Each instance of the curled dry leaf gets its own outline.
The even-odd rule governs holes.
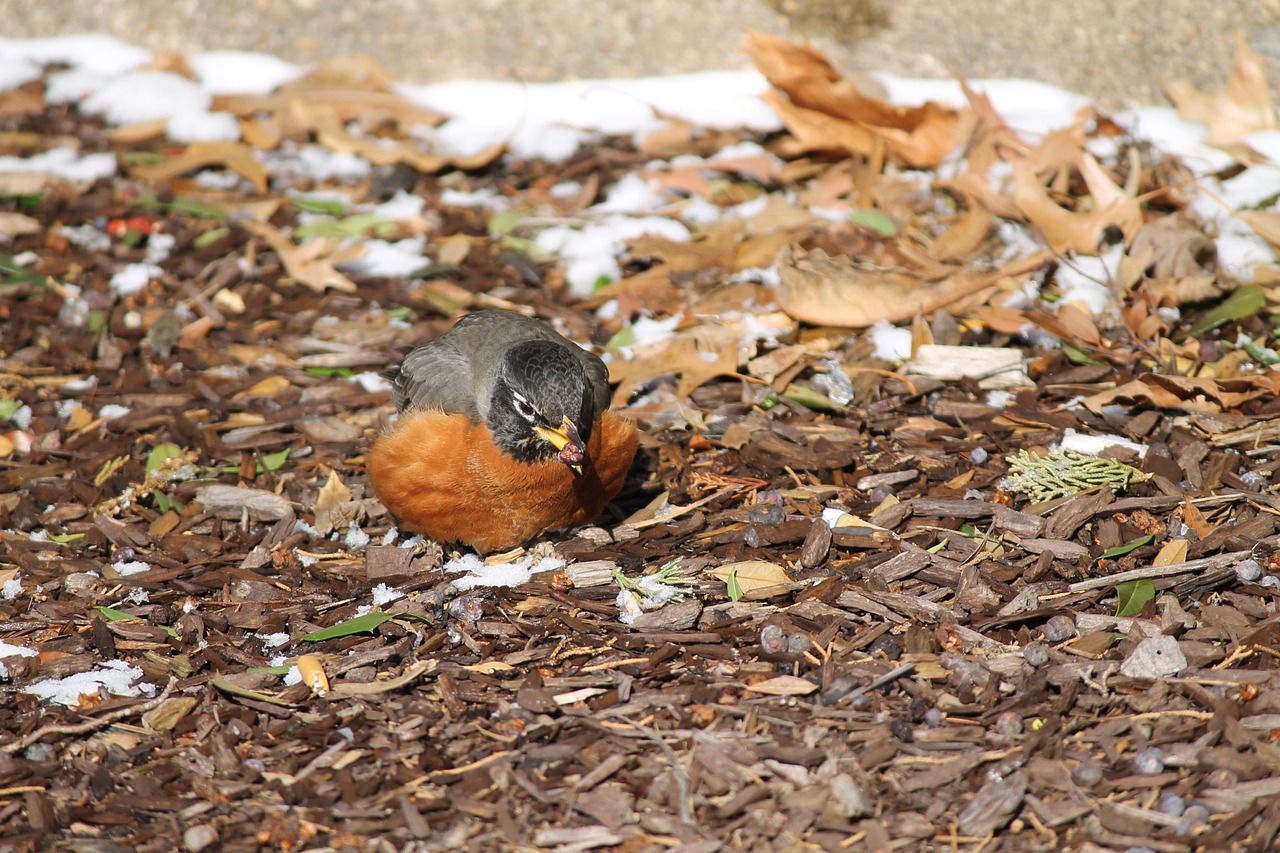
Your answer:
[[[958,268],[940,280],[926,281],[904,272],[860,264],[849,258],[829,255],[819,248],[807,252],[791,246],[779,255],[778,264],[781,280],[776,292],[780,307],[796,319],[824,326],[866,327],[882,320],[896,323],[910,320],[919,314],[926,314],[970,296],[994,284],[1003,275],[1013,273],[1013,268],[987,271]],[[1015,262],[1015,266],[1034,266],[1042,260],[1038,257]]]
[[[264,490],[218,484],[213,484],[200,487],[196,493],[197,500],[218,517],[230,520],[239,520],[247,515],[248,519],[253,522],[276,521],[284,517],[291,509],[290,503],[286,498]]]
[[[745,48],[761,71],[777,89],[766,94],[763,99],[776,111],[803,150],[828,150],[867,157],[885,150],[890,156],[920,169],[935,166],[954,149],[959,139],[959,114],[954,110],[931,102],[914,108],[900,107],[863,93],[852,81],[842,76],[819,51],[776,37],[751,31]]]
[[[1076,212],[1063,207],[1055,202],[1028,160],[1014,161],[1014,202],[1025,218],[1040,230],[1049,246],[1056,252],[1071,250],[1084,255],[1096,255],[1107,228],[1117,227],[1131,240],[1143,223],[1140,201],[1115,184],[1092,156],[1085,152],[1080,152],[1079,167],[1092,196],[1093,204],[1089,212]]]
[[[342,245],[333,241],[321,238],[310,240],[300,245],[294,243],[280,231],[265,223],[243,220],[240,225],[255,235],[267,241],[278,256],[290,276],[311,290],[321,292],[329,288],[348,293],[354,293],[357,289],[356,284],[336,269],[335,264],[354,259],[363,255],[367,249],[356,245]]]
[[[131,169],[134,175],[145,180],[168,181],[184,173],[215,165],[230,169],[251,182],[258,193],[265,193],[267,189],[267,175],[265,167],[254,155],[254,150],[251,146],[238,142],[207,142],[191,144],[179,155],[161,163],[137,165]]]
[[[746,685],[746,689],[752,692],[778,696],[788,696],[807,695],[817,690],[817,685],[803,678],[789,675],[780,675],[758,683]]]
[[[327,482],[319,490],[314,507],[315,517],[315,525],[322,535],[326,535],[346,522],[341,511],[341,506],[351,501],[353,494],[337,475],[336,471],[331,470]]]
[[[676,374],[680,376],[676,391],[679,397],[685,397],[707,380],[720,375],[737,375],[739,335],[723,326],[708,323],[683,330],[668,338],[640,357],[630,361],[612,361],[609,366],[611,381],[620,383],[614,394],[615,405],[624,405],[641,385],[664,376]]]
[[[1166,92],[1183,118],[1204,124],[1208,131],[1206,139],[1208,144],[1221,147],[1239,142],[1255,131],[1276,128],[1276,118],[1270,100],[1263,59],[1251,50],[1243,38],[1238,38],[1235,62],[1226,87],[1214,93],[1204,93],[1197,90],[1184,78],[1165,85]]]
[[[1151,374],[1147,374],[1120,386],[1085,398],[1082,402],[1091,411],[1101,415],[1103,407],[1119,401],[1129,404],[1143,402],[1161,408],[1201,413],[1214,413],[1234,409],[1251,400],[1272,396],[1280,390],[1280,370],[1270,369],[1258,375],[1219,379]]]

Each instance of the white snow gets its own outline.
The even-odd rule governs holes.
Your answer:
[[[226,50],[201,52],[191,58],[190,65],[198,81],[213,95],[255,94],[264,95],[271,93],[278,87],[303,75],[307,69],[266,54],[243,51]]]
[[[109,285],[114,293],[121,296],[133,294],[145,287],[150,281],[162,275],[163,271],[159,266],[149,263],[133,263],[126,266],[110,278]]]
[[[554,226],[541,231],[534,240],[535,247],[542,252],[559,256],[565,267],[565,277],[574,295],[585,298],[591,295],[598,283],[616,280],[622,273],[615,257],[625,249],[626,241],[647,235],[665,238],[672,241],[687,242],[690,236],[688,229],[680,223],[667,218],[654,216],[636,218],[619,215],[611,215],[578,229],[567,226]]]
[[[150,571],[152,567],[150,564],[143,561],[117,561],[111,564],[111,568],[118,574],[122,576],[128,576],[142,573]]]
[[[150,696],[155,694],[155,686],[145,683],[135,683],[144,676],[143,670],[120,660],[109,660],[101,663],[96,669],[59,678],[45,679],[23,687],[22,691],[49,701],[71,707],[79,706],[81,696],[91,696],[102,691],[119,696],[131,697],[142,695]]]
[[[448,561],[443,567],[444,571],[454,573],[465,573],[463,577],[452,580],[453,585],[460,590],[466,591],[479,587],[510,587],[526,582],[534,574],[561,569],[567,564],[561,559],[549,557],[540,558],[535,565],[533,556],[527,555],[513,562],[488,565],[479,557],[473,554],[465,554]]]
[[[868,328],[867,333],[875,348],[873,353],[874,357],[893,362],[904,362],[911,358],[913,337],[911,330],[894,326],[886,321],[881,321]]]
[[[82,157],[71,147],[57,147],[28,158],[0,156],[0,173],[21,173],[48,174],[74,182],[89,182],[115,174],[117,164],[115,155],[108,152],[89,154]]]

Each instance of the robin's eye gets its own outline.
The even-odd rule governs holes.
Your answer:
[[[530,423],[535,423],[537,419],[537,413],[533,406],[524,398],[520,395],[513,392],[512,397],[514,408],[520,416]]]

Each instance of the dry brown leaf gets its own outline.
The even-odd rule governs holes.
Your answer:
[[[327,535],[335,529],[345,524],[346,519],[341,511],[341,505],[352,501],[352,492],[344,484],[335,471],[331,470],[327,482],[319,489],[314,507],[316,529],[323,535]]]
[[[1184,539],[1167,540],[1151,563],[1155,566],[1164,566],[1184,562],[1187,558],[1188,542]],[[1194,508],[1188,499],[1186,506]]]
[[[328,288],[353,294],[357,289],[355,283],[336,269],[335,264],[360,257],[367,250],[357,245],[344,246],[337,242],[325,239],[312,239],[300,245],[294,243],[281,232],[268,224],[252,221],[242,221],[240,225],[253,234],[267,241],[278,256],[290,276],[313,291],[322,292]]]
[[[745,685],[748,691],[770,695],[783,696],[807,695],[819,689],[816,684],[803,678],[789,675],[779,675],[761,682]]]
[[[970,258],[995,227],[994,217],[986,208],[976,206],[964,210],[952,218],[945,231],[934,240],[930,248],[930,253],[937,261],[964,261]]]
[[[716,324],[703,324],[680,331],[650,349],[646,348],[645,354],[631,361],[615,360],[609,364],[611,381],[619,383],[613,397],[615,405],[625,405],[640,385],[663,376],[678,374],[680,378],[676,390],[677,396],[683,398],[707,380],[722,375],[737,376],[739,336],[734,332]]]
[[[1202,93],[1183,78],[1165,85],[1165,90],[1183,118],[1204,124],[1207,129],[1206,143],[1215,146],[1227,146],[1238,142],[1252,132],[1276,128],[1276,119],[1270,100],[1263,59],[1251,50],[1242,37],[1238,37],[1235,62],[1226,86],[1215,93]]]
[[[1076,212],[1063,207],[1053,200],[1028,160],[1013,160],[1014,184],[1013,200],[1024,217],[1041,231],[1046,242],[1055,252],[1075,251],[1080,254],[1092,255],[1097,253],[1105,231],[1111,227],[1119,227],[1130,239],[1143,224],[1140,200],[1129,196],[1106,175],[1093,157],[1086,152],[1081,152],[1079,166],[1087,184],[1096,192],[1091,209],[1086,212]]]
[[[263,379],[246,389],[235,394],[232,399],[244,399],[258,397],[276,397],[288,390],[291,386],[290,380],[281,375],[274,375]]]
[[[957,267],[948,277],[927,282],[907,273],[860,264],[846,257],[831,256],[819,248],[808,252],[791,247],[780,253],[777,263],[781,278],[777,296],[780,307],[796,319],[815,324],[844,327],[866,327],[882,320],[896,323],[908,321],[918,314],[927,314],[987,288],[1007,272],[974,270]]]
[[[9,237],[38,233],[43,228],[38,220],[20,213],[11,211],[0,211],[0,236]]]
[[[213,165],[223,166],[237,173],[252,183],[257,192],[265,193],[267,189],[267,171],[254,155],[254,149],[241,142],[205,142],[191,144],[179,155],[157,164],[141,164],[131,168],[134,175],[145,180],[170,180],[184,173]]]
[[[957,111],[930,102],[915,108],[900,107],[862,93],[852,81],[842,76],[820,52],[784,39],[750,31],[745,49],[776,89],[763,97],[775,109],[802,149],[836,151],[870,157],[882,150],[914,167],[925,168],[935,166],[954,149],[960,137]]]
[[[1251,400],[1274,395],[1280,390],[1280,371],[1271,369],[1264,373],[1251,376],[1218,379],[1154,374],[1146,374],[1121,386],[1087,397],[1082,401],[1087,409],[1101,415],[1103,407],[1119,401],[1128,404],[1144,402],[1156,407],[1201,413],[1214,413],[1234,409]]]

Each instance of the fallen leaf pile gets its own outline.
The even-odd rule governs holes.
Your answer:
[[[844,77],[814,50],[759,34],[748,41],[783,130],[710,130],[673,118],[638,139],[597,136],[564,162],[449,151],[428,141],[440,117],[411,101],[369,61],[336,61],[267,94],[215,96],[241,140],[177,142],[164,122],[115,123],[47,98],[45,76],[0,97],[0,156],[37,164],[67,148],[94,177],[0,168],[0,752],[0,848],[18,850],[737,850],[1269,850],[1280,832],[1280,413],[1271,247],[1280,246],[1274,196],[1231,207],[1273,164],[1274,117],[1258,59],[1244,50],[1223,92],[1171,85],[1170,98],[1229,164],[1209,171],[1158,149],[1092,108],[1062,118],[1063,129],[1027,131],[966,85],[964,103],[903,106]],[[498,306],[537,315],[609,359],[617,405],[641,424],[641,450],[626,489],[598,523],[484,560],[405,535],[370,492],[362,455],[393,410],[380,370],[468,310]]]

